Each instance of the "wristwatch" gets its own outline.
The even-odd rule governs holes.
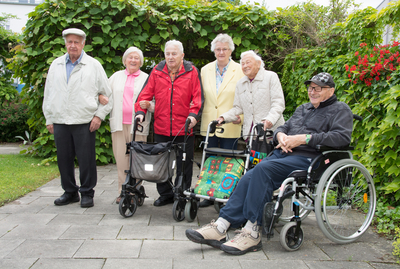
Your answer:
[[[309,134],[307,134],[306,137],[305,141],[306,143],[307,145],[311,139],[312,136]]]

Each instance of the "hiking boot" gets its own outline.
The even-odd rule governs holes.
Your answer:
[[[223,234],[217,229],[217,225],[213,219],[210,224],[205,225],[201,228],[196,230],[191,229],[187,229],[185,233],[188,239],[196,243],[206,244],[211,246],[215,248],[220,248],[221,244],[225,242],[226,242],[226,230]]]
[[[230,254],[237,255],[242,255],[250,251],[254,251],[252,252],[258,251],[262,249],[262,246],[261,237],[259,233],[257,238],[254,238],[249,231],[243,228],[234,232],[238,234],[233,238],[233,239],[221,245],[220,249]]]

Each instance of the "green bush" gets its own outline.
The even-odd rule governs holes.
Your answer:
[[[400,263],[400,228],[398,227],[396,227],[395,230],[396,236],[395,240],[392,245],[393,245],[394,248],[392,254],[396,257],[398,258],[397,263]]]
[[[24,134],[29,128],[26,122],[28,118],[28,105],[17,102],[16,100],[9,102],[3,102],[3,103],[0,109],[0,142],[14,142],[21,141],[17,138],[14,136],[19,136]]]

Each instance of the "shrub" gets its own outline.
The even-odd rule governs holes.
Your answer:
[[[26,122],[28,118],[27,110],[28,112],[28,105],[20,103],[15,100],[10,102],[4,101],[0,109],[0,142],[16,142],[20,140],[14,137],[25,133],[29,128]]]

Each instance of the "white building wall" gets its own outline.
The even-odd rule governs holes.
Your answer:
[[[15,15],[20,19],[11,19],[6,23],[5,28],[17,33],[22,33],[23,29],[25,26],[28,19],[28,13],[32,12],[39,3],[43,2],[43,0],[38,1],[38,0],[34,1],[28,0],[0,0],[0,13],[5,13]]]

